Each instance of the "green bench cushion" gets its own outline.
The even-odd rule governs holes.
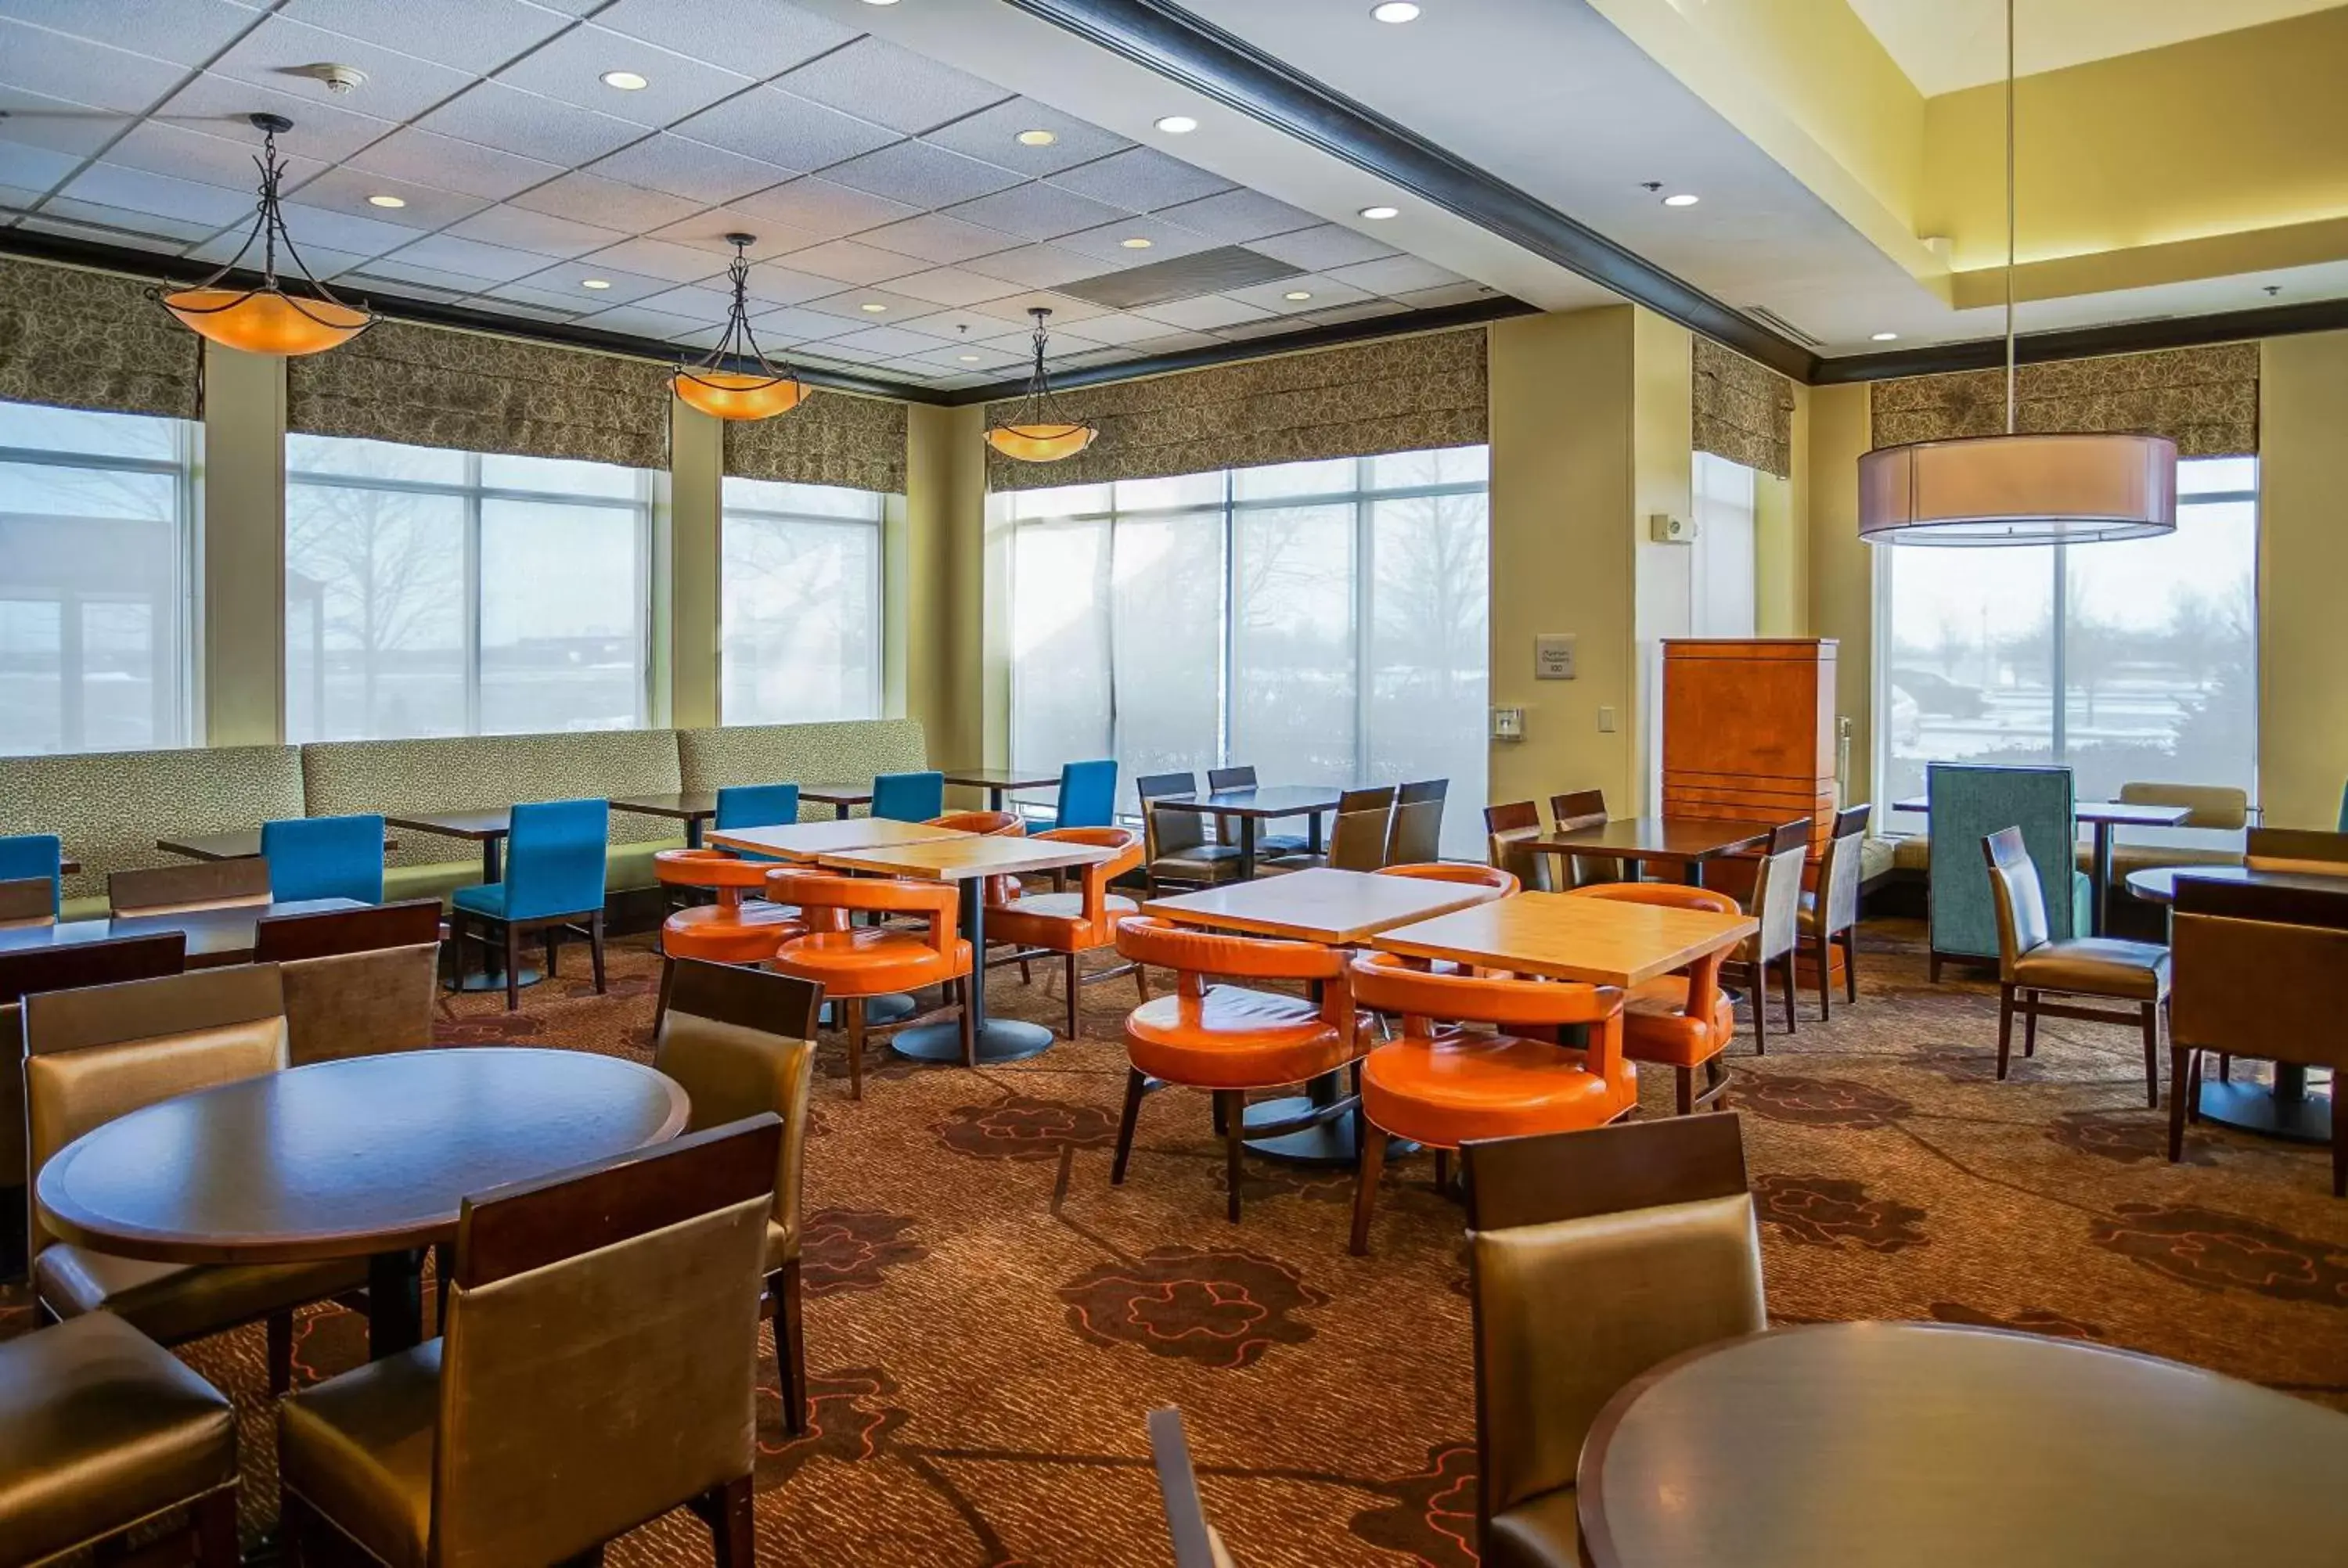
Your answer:
[[[81,862],[83,872],[64,881],[63,894],[69,905],[92,898],[102,914],[108,873],[184,862],[154,847],[159,836],[253,829],[268,820],[304,815],[303,768],[295,747],[252,746],[0,758],[0,835],[54,832],[62,839],[66,857]]]
[[[919,720],[894,719],[780,725],[722,727],[675,732],[683,788],[691,792],[713,791],[730,785],[793,782],[803,784],[850,783],[890,773],[921,771],[929,768],[924,733]],[[801,819],[815,820],[833,815],[830,806],[802,803]]]

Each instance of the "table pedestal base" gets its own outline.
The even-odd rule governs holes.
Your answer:
[[[909,995],[899,993],[875,996],[865,999],[865,1018],[868,1027],[888,1024],[911,1015],[918,1009],[916,999]],[[820,1011],[819,1020],[821,1027],[833,1028],[844,1027],[844,1021],[837,1015],[835,1003],[826,1002]]]
[[[1021,1061],[1038,1055],[1049,1049],[1055,1038],[1050,1030],[1024,1020],[987,1018],[975,1030],[975,1053],[979,1065]],[[959,1023],[950,1020],[903,1030],[889,1038],[890,1048],[909,1058],[931,1063],[961,1065],[963,1060]]]
[[[2223,1081],[2206,1078],[2198,1101],[2201,1119],[2255,1133],[2296,1143],[2324,1144],[2330,1143],[2334,1108],[2333,1095],[2307,1092],[2304,1067],[2277,1063],[2273,1087],[2249,1081]]]
[[[507,989],[503,971],[492,973],[480,971],[467,972],[458,976],[456,988],[458,991],[468,993],[500,992]],[[532,968],[523,967],[518,971],[517,985],[521,988],[533,987],[544,979],[541,972]]]
[[[411,1349],[422,1341],[423,1314],[421,1286],[422,1252],[415,1249],[376,1255],[369,1259],[368,1282],[369,1358],[379,1359]]]
[[[1278,1162],[1316,1167],[1354,1167],[1358,1164],[1361,1141],[1358,1109],[1349,1109],[1319,1124],[1277,1135],[1247,1138],[1244,1145],[1250,1152]],[[1243,1120],[1248,1128],[1275,1126],[1306,1117],[1322,1105],[1308,1095],[1250,1103]],[[1418,1153],[1420,1145],[1398,1139],[1389,1139],[1387,1157],[1393,1160]]]

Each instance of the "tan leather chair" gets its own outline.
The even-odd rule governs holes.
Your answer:
[[[1190,795],[1196,793],[1196,780],[1190,774],[1162,774],[1138,778],[1135,784],[1145,832],[1144,868],[1148,892],[1155,897],[1159,883],[1210,886],[1237,878],[1241,851],[1237,844],[1208,843],[1205,817],[1196,812],[1158,809],[1152,802],[1163,797]]]
[[[2348,834],[2318,830],[2260,827],[2250,829],[2247,836],[2245,865],[2253,869],[2348,877]]]
[[[268,904],[272,901],[268,863],[257,856],[112,872],[107,880],[109,911],[116,916],[156,916]]]
[[[1601,790],[1591,789],[1552,794],[1550,804],[1554,833],[1561,834],[1604,827],[1611,819]],[[1570,888],[1603,883],[1637,880],[1634,867],[1618,857],[1577,856],[1567,857]]]
[[[57,924],[55,886],[46,876],[0,880],[0,929],[46,927]]]
[[[1484,811],[1489,864],[1516,876],[1525,890],[1547,892],[1556,890],[1552,866],[1558,857],[1524,847],[1526,841],[1545,835],[1537,804],[1528,801],[1488,806]]]
[[[1405,783],[1398,787],[1381,865],[1387,866],[1433,863],[1440,859],[1440,839],[1448,779]]]
[[[236,1422],[231,1401],[171,1355],[110,1313],[98,1312],[0,1343],[0,1568],[46,1563],[116,1538],[160,1516],[185,1509],[199,1568],[232,1568],[239,1561]]]
[[[1799,907],[1811,824],[1805,818],[1776,826],[1754,879],[1746,910],[1758,923],[1759,930],[1742,943],[1735,955],[1751,973],[1754,989],[1750,1000],[1756,1034],[1756,1055],[1765,1055],[1769,967],[1775,963],[1781,972],[1786,1030],[1790,1035],[1797,1029],[1796,954],[1799,938]]]
[[[2348,1122],[2338,1090],[2348,1071],[2348,878],[2339,890],[2232,884],[2180,877],[2171,926],[2175,986],[2171,1008],[2168,1159],[2181,1160],[2186,1120],[2197,1119],[2200,1050],[2331,1069],[2334,1086],[2332,1143],[2333,1196],[2348,1198]]]
[[[2018,995],[2024,1011],[2024,1057],[2034,1055],[2036,1022],[2041,1016],[2138,1025],[2142,1030],[2148,1106],[2158,1106],[2159,1024],[2169,997],[2170,952],[2158,945],[2101,937],[2050,940],[2042,886],[2018,826],[1987,835],[1982,845],[1992,886],[2000,948],[2001,999],[1997,1078],[2007,1078],[2013,1012]],[[2046,993],[2125,1000],[2136,1004],[2132,1013],[2042,1001]]]
[[[289,1060],[280,977],[274,966],[255,965],[203,970],[93,989],[34,994],[24,1001],[29,1166],[34,1182],[47,1161],[82,1134],[132,1111],[176,1096],[283,1070]],[[36,1205],[30,1227],[31,1271],[37,1307],[55,1320],[108,1309],[166,1346],[207,1336],[257,1319],[266,1319],[269,1386],[273,1394],[290,1386],[293,1308],[366,1284],[366,1264],[354,1260],[266,1266],[191,1266],[133,1260],[60,1240],[46,1231]]]
[[[1398,790],[1389,785],[1344,791],[1341,794],[1324,855],[1283,856],[1268,863],[1272,868],[1283,871],[1323,866],[1358,872],[1375,872],[1385,865]]]
[[[1574,1488],[1579,1454],[1592,1423],[1613,1396],[1634,1378],[1678,1354],[1767,1326],[1756,1211],[1747,1189],[1737,1115],[1709,1113],[1465,1146],[1478,1421],[1479,1553],[1486,1568],[1576,1568],[1580,1563]]]
[[[262,919],[256,926],[255,962],[275,962],[281,970],[293,1065],[427,1048],[434,1041],[441,910],[438,899],[425,898],[356,909],[325,911]]]
[[[1831,949],[1839,945],[1844,955],[1847,1000],[1855,1004],[1857,999],[1855,928],[1859,918],[1861,850],[1872,807],[1861,804],[1838,812],[1833,831],[1818,868],[1815,890],[1801,894],[1797,917],[1798,938],[1810,945],[1816,968],[1821,1020],[1831,1018]]]
[[[505,1568],[594,1559],[602,1543],[684,1503],[710,1523],[721,1568],[752,1564],[757,1308],[782,1125],[769,1114],[465,1201],[442,1337],[304,1389],[278,1408],[281,1532],[295,1568],[338,1536],[387,1568]]]
[[[681,959],[674,966],[669,1009],[656,1034],[654,1066],[685,1089],[690,1102],[688,1130],[699,1131],[770,1112],[781,1121],[782,1132],[767,1228],[765,1315],[773,1317],[786,1426],[794,1435],[806,1430],[807,1392],[801,1305],[801,1194],[808,1105],[822,987],[789,976],[703,960]]]

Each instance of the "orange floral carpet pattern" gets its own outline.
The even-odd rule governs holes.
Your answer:
[[[1027,1061],[975,1072],[875,1055],[862,1103],[850,1103],[836,1050],[826,1049],[808,1163],[807,1329],[815,1415],[805,1437],[785,1434],[768,1360],[759,1432],[757,1510],[762,1560],[778,1563],[1082,1568],[1169,1562],[1143,1431],[1149,1408],[1183,1408],[1211,1516],[1249,1568],[1473,1563],[1473,1420],[1459,1210],[1433,1191],[1426,1156],[1390,1166],[1367,1259],[1344,1254],[1351,1174],[1250,1161],[1242,1224],[1222,1219],[1221,1161],[1205,1096],[1170,1091],[1148,1100],[1127,1184],[1107,1183],[1125,1066],[1117,1031],[1132,990],[1117,980],[1084,989],[1085,1038]],[[2202,1126],[2177,1167],[2163,1159],[2163,1113],[2147,1110],[2132,1030],[2054,1020],[2006,1084],[1994,1081],[1995,991],[1973,980],[1927,986],[1912,924],[1866,928],[1860,1002],[1822,1023],[1806,996],[1798,1031],[1756,1061],[1744,1033],[1730,1055],[1763,1229],[1771,1311],[1783,1321],[1894,1317],[2019,1327],[2178,1358],[2348,1409],[2348,1204],[2331,1199],[2324,1153]],[[447,1044],[522,1043],[646,1057],[655,962],[641,942],[615,948],[610,997],[567,975],[526,992],[520,1014],[473,996],[443,1002]],[[273,1515],[273,1444],[257,1328],[188,1346],[187,1358],[235,1398],[244,1416],[250,1534]],[[330,1307],[304,1316],[297,1354],[304,1381],[355,1365],[365,1353],[361,1320]],[[705,1563],[706,1532],[678,1512],[614,1543],[613,1564]],[[1056,1021],[1056,979],[996,970],[989,997],[1004,1013]],[[22,1290],[0,1299],[0,1333],[29,1325]],[[1669,1074],[1643,1085],[1646,1113],[1669,1113]]]

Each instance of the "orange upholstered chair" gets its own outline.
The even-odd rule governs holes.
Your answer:
[[[1504,896],[1514,895],[1521,889],[1521,880],[1513,873],[1497,866],[1469,862],[1419,862],[1387,866],[1380,868],[1375,875],[1413,877],[1496,888]]]
[[[783,941],[806,930],[798,909],[754,897],[764,887],[772,862],[743,859],[715,847],[664,850],[654,855],[655,873],[663,886],[714,891],[716,903],[689,906],[668,915],[660,932],[663,969],[655,1030],[664,1013],[674,960],[685,958],[731,964],[759,964],[771,958]]]
[[[866,999],[930,987],[966,987],[973,971],[971,946],[956,930],[960,897],[953,883],[877,877],[856,877],[790,868],[767,871],[769,899],[799,907],[806,932],[782,943],[769,962],[773,970],[822,985],[845,1021],[852,1099],[860,1099]],[[890,1023],[890,1031],[959,1013],[965,1064],[976,1065],[971,1013],[965,994],[939,1007]],[[924,924],[911,928],[852,924],[856,913],[922,917]]]
[[[1356,1004],[1403,1018],[1401,1035],[1364,1056],[1361,1067],[1363,1138],[1351,1246],[1355,1255],[1366,1254],[1370,1218],[1389,1135],[1448,1153],[1467,1142],[1579,1130],[1609,1123],[1636,1107],[1636,1077],[1622,1049],[1623,994],[1619,989],[1505,978],[1428,972],[1394,955],[1369,952],[1354,958],[1349,975]],[[1577,1050],[1500,1032],[1487,1033],[1437,1024],[1438,1019],[1492,1024],[1497,1030],[1588,1026],[1588,1048]]]
[[[1723,953],[1706,956],[1682,970],[1639,985],[1627,993],[1624,1021],[1624,1054],[1634,1061],[1672,1067],[1677,1073],[1677,1109],[1682,1115],[1713,1101],[1726,1086],[1726,1076],[1717,1064],[1734,1033],[1734,1007],[1718,984]],[[1576,889],[1572,896],[1737,915],[1741,906],[1725,893],[1684,885],[1655,882],[1597,883]],[[1707,1086],[1700,1095],[1694,1090],[1694,1072],[1705,1068]]]
[[[1036,839],[1106,846],[1119,851],[1114,858],[1084,867],[1081,891],[1030,894],[1016,890],[1010,898],[990,908],[986,930],[991,940],[1006,941],[1022,949],[1039,949],[1065,956],[1066,1033],[1073,1040],[1078,1034],[1078,984],[1133,973],[1143,1002],[1148,1001],[1148,983],[1141,964],[1130,963],[1083,975],[1078,963],[1081,954],[1115,945],[1117,922],[1138,912],[1133,900],[1108,892],[1111,881],[1141,864],[1144,835],[1136,829],[1109,826],[1053,829],[1034,835]]]
[[[1019,815],[1005,811],[971,810],[948,813],[928,820],[927,825],[983,835],[1024,836],[1026,824]],[[987,877],[984,897],[990,907],[1017,896],[1019,881],[1015,875]]]
[[[1229,1220],[1241,1216],[1241,1164],[1248,1091],[1303,1083],[1344,1066],[1357,1056],[1355,1020],[1345,980],[1344,953],[1318,944],[1210,934],[1138,915],[1117,926],[1116,948],[1129,960],[1175,970],[1176,992],[1147,1001],[1129,1015],[1123,1029],[1130,1067],[1111,1180],[1122,1184],[1144,1095],[1154,1089],[1172,1084],[1209,1090],[1214,1097],[1217,1124],[1225,1141]],[[1321,986],[1320,1001],[1210,982],[1210,976],[1303,982]],[[1342,1102],[1293,1122],[1251,1130],[1254,1136],[1278,1135],[1343,1114],[1351,1103]]]

